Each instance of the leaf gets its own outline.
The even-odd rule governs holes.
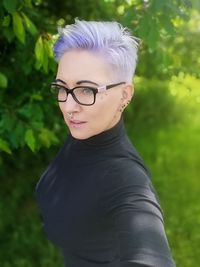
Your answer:
[[[12,15],[13,19],[13,29],[16,36],[19,40],[21,42],[24,44],[25,42],[25,32],[23,22],[21,17],[19,13],[18,12],[14,12]]]
[[[42,101],[43,100],[43,96],[39,93],[35,93],[31,95],[31,100]]]
[[[41,68],[42,64],[40,61],[36,61],[35,64],[36,71],[37,70],[39,70]]]
[[[33,152],[35,151],[36,143],[36,142],[32,129],[28,129],[27,131],[26,129],[25,136],[25,141],[28,146]]]
[[[35,49],[35,53],[37,61],[35,65],[36,69],[40,69],[42,67],[45,73],[48,73],[49,63],[49,58],[54,58],[53,56],[53,52],[51,46],[51,39],[47,39],[41,37],[43,36],[39,36],[38,40],[36,42]]]
[[[44,58],[43,65],[44,71],[47,73],[48,72],[49,58],[53,58],[53,51],[51,47],[50,41],[49,41],[45,39],[44,39],[43,43],[44,47],[44,56],[43,60]]]
[[[7,77],[2,73],[0,71],[0,87],[6,88],[8,83]]]
[[[42,144],[48,148],[53,144],[55,144],[59,142],[59,141],[55,134],[51,131],[45,128],[42,128],[40,134],[39,133],[39,138]]]
[[[40,35],[36,42],[35,47],[35,55],[37,60],[41,63],[43,62],[43,58],[44,50],[42,38]]]
[[[4,113],[1,118],[0,123],[0,127],[9,132],[13,132],[13,128],[15,127],[16,121],[15,117],[13,116],[14,115],[9,113],[11,112],[4,112]]]
[[[24,0],[24,4],[25,3],[27,7],[32,8],[33,8],[32,1],[33,0]]]
[[[28,18],[23,12],[22,14],[24,19],[27,29],[33,36],[37,34],[38,31],[36,27],[32,21],[31,22],[30,18]]]
[[[10,150],[8,142],[7,142],[4,140],[0,138],[0,150],[1,150],[9,154],[12,154],[12,151]]]
[[[39,121],[43,120],[44,114],[43,116],[43,111],[40,105],[39,105],[35,103],[26,103],[26,104],[22,106],[18,109],[18,113],[24,117],[22,118],[25,118],[29,120],[38,121]]]
[[[46,40],[45,38],[44,43],[44,47],[48,56],[48,57],[53,58],[54,57],[53,52],[53,50],[51,44],[51,40]]]
[[[24,146],[25,140],[24,142],[24,137],[26,129],[25,123],[18,119],[17,123],[15,123],[15,127],[14,130],[10,136],[10,141],[13,147],[16,148]]]
[[[15,0],[3,0],[3,5],[8,12],[11,13],[15,12],[16,10],[17,5],[17,1]]]
[[[12,28],[10,27],[6,27],[4,30],[4,35],[8,42],[10,43],[14,40],[15,36],[15,35]]]
[[[48,73],[48,54],[47,50],[44,50],[43,59],[43,68],[45,73]]]
[[[7,16],[4,16],[2,23],[3,28],[4,27],[8,27],[10,24],[11,18],[10,20],[10,15],[5,15]]]

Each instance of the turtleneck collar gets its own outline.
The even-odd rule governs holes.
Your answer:
[[[105,131],[91,137],[87,139],[82,140],[76,139],[70,135],[71,138],[73,143],[79,145],[88,146],[86,147],[92,146],[99,147],[109,145],[117,142],[125,133],[125,129],[124,124],[123,117],[121,117],[117,124],[116,124],[111,128]]]

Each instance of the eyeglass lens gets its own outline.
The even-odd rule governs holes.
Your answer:
[[[81,104],[90,105],[94,103],[95,98],[95,94],[93,90],[91,88],[87,87],[79,86],[81,87],[76,87],[71,93],[75,101]],[[61,102],[65,102],[67,100],[67,96],[68,94],[67,89],[66,89],[59,85],[52,84],[51,87],[51,91],[57,100],[57,101]]]

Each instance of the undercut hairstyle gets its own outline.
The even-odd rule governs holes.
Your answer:
[[[64,53],[73,49],[87,50],[87,51],[96,53],[102,55],[110,66],[115,78],[120,81],[122,80],[127,82],[132,83],[132,79],[134,75],[137,62],[137,54],[139,43],[139,39],[131,35],[130,31],[117,22],[107,22],[88,21],[80,20],[76,19],[74,24],[67,25],[63,28],[58,29],[60,35],[59,36],[53,48],[55,57],[58,62]]]

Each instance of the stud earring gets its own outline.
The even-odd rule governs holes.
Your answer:
[[[119,112],[122,112],[126,106],[124,103],[119,110]]]

